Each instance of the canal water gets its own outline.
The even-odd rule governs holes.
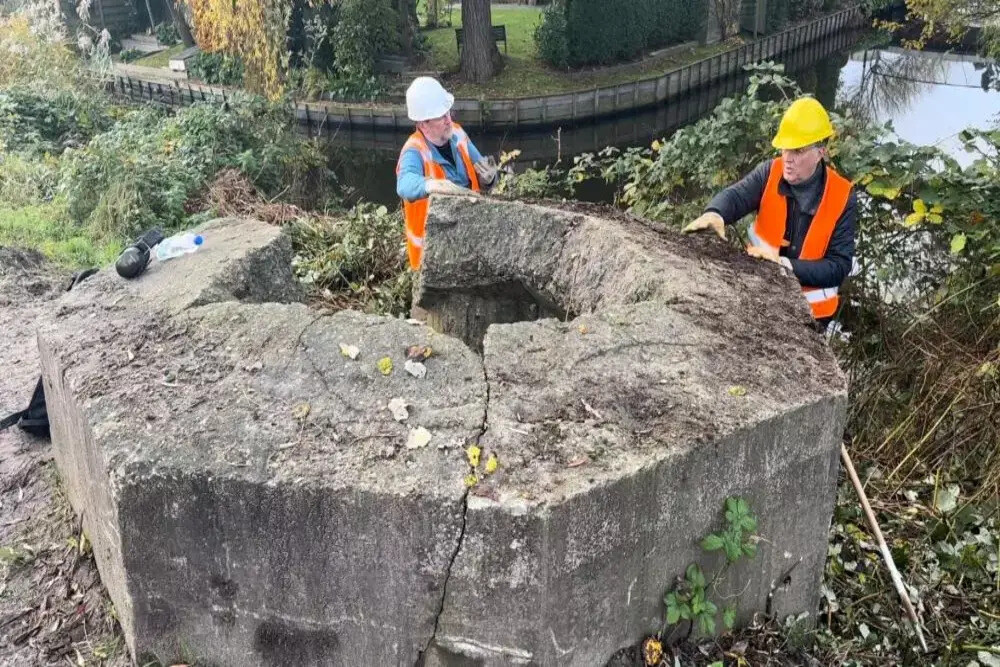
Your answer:
[[[828,107],[851,107],[854,112],[875,123],[890,121],[900,138],[918,144],[938,144],[965,164],[974,158],[962,150],[958,135],[966,127],[990,128],[1000,122],[1000,94],[984,85],[988,64],[978,57],[904,50],[887,43],[879,43],[873,33],[843,32],[781,57],[787,73]],[[744,90],[748,77],[739,76],[704,87],[682,98],[653,109],[567,127],[551,127],[504,133],[485,133],[466,127],[483,154],[519,149],[518,168],[572,163],[573,156],[610,146],[624,147],[646,145],[706,116],[724,98]],[[339,129],[329,140],[328,151],[333,169],[354,198],[391,205],[396,205],[394,166],[400,148],[406,138],[405,132],[367,128]],[[579,192],[584,199],[600,200],[612,197],[610,188],[593,185]]]

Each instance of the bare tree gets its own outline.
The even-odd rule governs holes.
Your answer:
[[[494,76],[502,66],[502,59],[492,36],[491,11],[490,0],[462,0],[462,21],[464,34],[461,57],[461,73],[467,80],[478,83],[484,83]]]

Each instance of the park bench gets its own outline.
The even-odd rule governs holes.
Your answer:
[[[505,54],[507,52],[507,39],[505,25],[495,25],[491,27],[494,42],[503,42]],[[461,51],[463,40],[463,28],[455,28],[457,48],[460,53]]]

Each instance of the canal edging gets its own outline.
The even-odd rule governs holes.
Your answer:
[[[671,70],[664,74],[615,85],[553,95],[500,99],[456,99],[452,111],[453,118],[461,124],[482,129],[512,129],[572,123],[652,107],[710,83],[733,75],[746,65],[763,61],[840,31],[858,26],[862,19],[860,6],[856,5]],[[402,104],[365,104],[322,101],[312,102],[296,101],[293,108],[297,120],[311,132],[324,133],[332,127],[364,127],[400,129],[413,127]],[[127,97],[172,106],[188,105],[201,101],[226,102],[238,89],[179,81],[154,80],[117,72],[113,82],[114,92]]]

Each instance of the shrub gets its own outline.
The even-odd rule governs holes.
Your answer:
[[[538,54],[540,58],[558,68],[567,68],[570,63],[565,9],[561,2],[556,1],[547,6],[542,15],[541,21],[535,29],[534,38]]]
[[[644,49],[696,38],[703,27],[706,13],[706,0],[620,0],[610,12],[605,0],[566,0],[564,6],[557,2],[547,9],[536,37],[540,55],[553,65],[561,66],[562,50],[559,32],[565,38],[568,64],[574,66],[609,63],[634,57]],[[559,17],[561,7],[563,16]]]
[[[340,87],[349,89],[353,84],[365,89],[374,75],[374,61],[377,54],[395,52],[398,48],[398,15],[388,0],[347,0],[342,4],[338,22],[333,32],[335,78],[342,82]]]
[[[148,109],[133,111],[106,133],[99,134],[84,148],[67,151],[61,164],[59,190],[66,198],[69,216],[78,224],[88,224],[98,237],[132,236],[139,230],[155,225],[174,229],[183,224],[187,213],[185,206],[216,173],[225,168],[239,168],[265,195],[281,192],[290,199],[321,195],[323,190],[310,176],[323,168],[324,160],[315,145],[296,136],[286,110],[256,99],[236,97],[226,108],[202,103],[181,110],[173,117]]]
[[[60,154],[65,148],[83,144],[92,136],[110,125],[104,98],[69,90],[55,90],[51,92],[39,92],[19,85],[0,92],[0,147],[7,151],[30,151],[38,154],[51,153]]]
[[[180,42],[180,35],[175,25],[171,22],[164,22],[157,25],[155,29],[155,34],[159,43],[166,46],[170,46]]]
[[[190,75],[210,85],[227,85],[238,86],[242,84],[244,79],[244,67],[242,62],[238,57],[220,52],[212,53],[201,52],[190,61]]]

